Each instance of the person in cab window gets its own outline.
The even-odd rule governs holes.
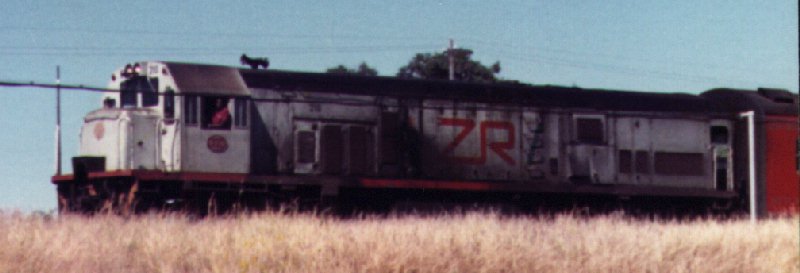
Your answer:
[[[215,111],[211,119],[210,127],[215,128],[230,128],[231,124],[231,119],[227,104],[227,99],[217,98],[215,104]]]

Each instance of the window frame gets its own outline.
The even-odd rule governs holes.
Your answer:
[[[313,130],[297,130],[295,133],[295,161],[299,164],[313,164],[318,162],[317,153],[318,145],[317,143],[318,139],[317,132]]]
[[[234,107],[233,116],[233,128],[248,128],[249,124],[249,112],[250,104],[248,99],[243,97],[234,97],[233,100]]]
[[[137,90],[135,86],[131,87],[133,83],[133,79],[126,79],[121,82],[119,87],[120,91],[120,108],[134,108],[138,107],[139,103],[138,94]]]
[[[156,107],[160,106],[159,101],[159,79],[156,77],[149,77],[141,75],[137,75],[126,79],[121,82],[119,87],[120,93],[120,107],[123,108],[151,107]]]
[[[141,90],[137,90],[137,93],[141,93],[141,99],[142,107],[155,107],[159,106],[159,82],[158,78],[154,77],[152,78],[145,78],[144,83],[148,84],[145,88]]]
[[[607,137],[606,119],[605,115],[599,114],[574,114],[572,117],[572,130],[573,134],[572,138],[573,142],[578,144],[599,145],[604,145],[607,143],[608,135]],[[595,120],[599,121],[600,125],[599,139],[587,139],[582,136],[593,136],[590,134],[582,134],[582,128],[586,128],[579,126],[582,120]]]
[[[167,120],[174,120],[175,118],[175,91],[171,88],[167,87],[164,93],[163,99],[164,99],[163,103],[163,107],[164,117]]]
[[[200,96],[200,106],[199,117],[200,121],[201,129],[208,130],[229,131],[233,129],[233,113],[230,112],[232,101],[235,98],[228,96]],[[224,124],[220,125],[212,125],[213,119],[215,114],[218,109],[210,110],[215,103],[220,99],[224,100],[224,104],[227,109],[228,113],[228,120]]]
[[[730,130],[727,125],[711,125],[709,128],[709,141],[711,144],[722,145],[726,145],[730,143]],[[720,141],[723,137],[725,141]]]
[[[196,126],[200,123],[198,118],[199,114],[198,99],[199,97],[195,95],[185,95],[182,100],[183,102],[183,106],[184,124],[188,126]]]
[[[617,152],[617,172],[620,174],[634,174],[634,154],[632,150],[628,149],[619,149]]]

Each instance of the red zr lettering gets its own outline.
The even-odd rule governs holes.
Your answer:
[[[484,121],[480,122],[480,133],[479,156],[462,156],[452,155],[453,152],[472,131],[475,127],[475,121],[470,119],[448,118],[439,118],[439,126],[457,126],[463,128],[456,135],[454,139],[444,148],[443,153],[450,156],[454,160],[463,164],[478,165],[485,164],[487,159],[487,147],[505,162],[510,165],[515,165],[514,159],[508,154],[507,150],[513,149],[515,141],[514,130],[514,125],[506,121]],[[499,130],[506,131],[508,137],[504,141],[488,143],[487,139],[487,133],[491,130]]]

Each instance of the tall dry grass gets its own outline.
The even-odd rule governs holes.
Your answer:
[[[489,213],[431,217],[408,216],[385,219],[365,219],[345,220],[309,215],[268,214],[199,220],[178,216],[146,216],[127,220],[116,217],[87,217],[70,216],[54,218],[0,214],[0,272],[749,272],[800,272],[799,226],[797,217],[766,220],[753,225],[743,220],[702,220],[683,222],[634,220],[613,216],[584,219],[568,216],[549,218],[522,217],[511,218]]]

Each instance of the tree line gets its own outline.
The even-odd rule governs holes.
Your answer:
[[[454,80],[470,82],[481,82],[488,83],[501,81],[496,76],[501,70],[500,63],[498,62],[488,66],[482,64],[478,61],[472,59],[473,50],[468,49],[459,48],[436,53],[418,53],[405,65],[399,68],[395,76],[401,78],[424,79],[440,79],[445,80],[449,79],[449,59],[452,54],[454,66]],[[326,73],[333,73],[352,74],[368,76],[375,76],[379,75],[376,69],[363,62],[357,67],[353,68],[342,65],[335,66],[327,69]]]

